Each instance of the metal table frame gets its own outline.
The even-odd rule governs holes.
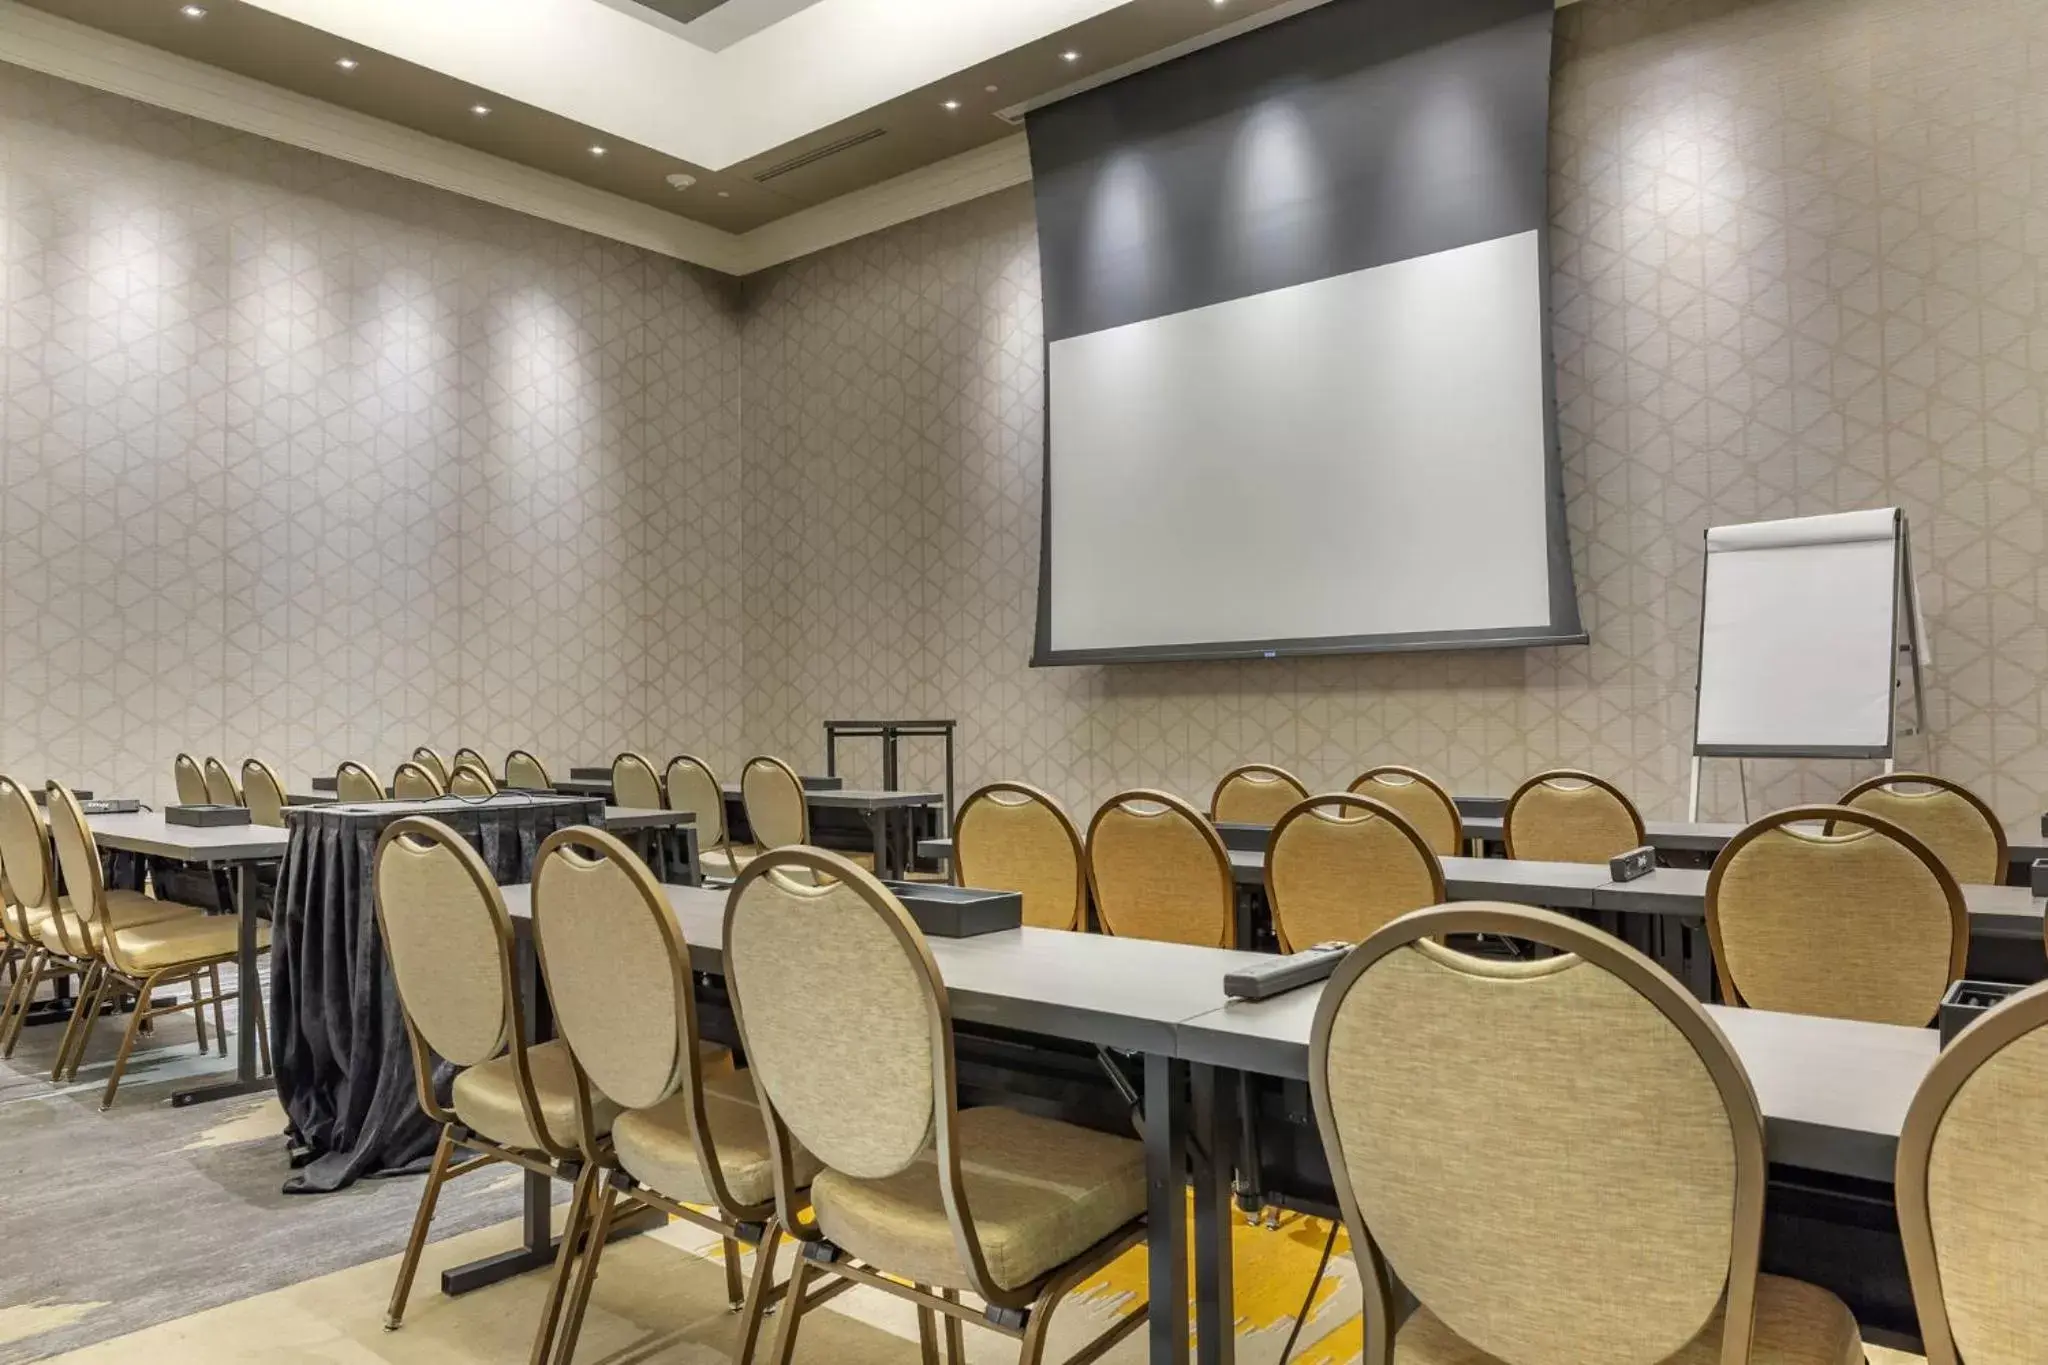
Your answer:
[[[876,738],[882,741],[882,785],[885,790],[897,791],[900,784],[898,743],[904,737],[943,737],[946,774],[944,798],[946,817],[949,821],[956,810],[956,784],[955,739],[958,722],[952,719],[938,720],[829,720],[825,722],[827,776],[838,776],[838,741],[847,738]]]

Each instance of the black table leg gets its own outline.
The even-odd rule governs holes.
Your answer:
[[[237,1062],[235,1079],[191,1088],[173,1094],[173,1107],[185,1107],[200,1103],[263,1092],[272,1088],[272,1081],[257,1075],[256,1016],[252,1010],[263,1008],[258,959],[258,928],[254,902],[254,873],[250,863],[237,863],[232,870],[237,921]]]
[[[1186,1186],[1188,1115],[1184,1065],[1169,1056],[1148,1053],[1145,1057],[1144,1134],[1148,1190],[1149,1336],[1151,1365],[1188,1365],[1189,1349]]]
[[[890,869],[887,810],[870,810],[864,814],[871,836],[874,874],[879,878],[892,880],[897,874]]]
[[[1199,1063],[1191,1067],[1193,1119],[1197,1140],[1194,1191],[1196,1357],[1200,1365],[1234,1365],[1234,1276],[1231,1218],[1234,1203],[1232,1178],[1235,1129],[1236,1076]]]

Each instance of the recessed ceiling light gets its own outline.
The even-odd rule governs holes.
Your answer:
[[[998,87],[993,84],[985,86],[985,92],[988,93],[993,94],[998,92]]]
[[[592,156],[601,157],[606,155],[607,150],[604,146],[598,145],[592,145],[588,150]]]
[[[186,4],[181,7],[180,12],[184,17],[195,20],[205,18],[208,12],[203,6],[196,4]]]
[[[949,99],[943,102],[942,107],[949,112],[956,111],[961,107],[961,102],[956,99]]]
[[[717,192],[717,197],[724,198],[730,198],[730,192],[725,190],[721,190]]]
[[[338,68],[346,72],[351,72],[357,69],[359,65],[358,60],[351,57],[340,57],[335,63]]]
[[[1081,55],[1078,51],[1072,50],[1067,50],[1061,54],[1061,59],[1066,62],[1071,63],[1077,62]]]
[[[480,103],[471,105],[470,112],[474,115],[480,117],[487,116],[491,111],[489,107],[483,104]]]

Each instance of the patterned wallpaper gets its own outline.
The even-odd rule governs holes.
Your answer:
[[[1199,798],[1229,764],[1263,758],[1334,785],[1374,760],[1416,762],[1466,792],[1504,792],[1536,767],[1567,762],[1612,775],[1655,817],[1682,814],[1696,647],[1700,533],[1707,524],[1899,503],[1911,516],[1933,643],[1934,762],[2018,820],[2048,796],[2047,460],[2039,374],[2048,367],[2048,176],[2048,7],[2009,0],[1589,0],[1560,12],[1552,159],[1554,336],[1572,550],[1591,647],[1207,665],[1029,670],[1039,531],[1043,352],[1029,189],[1011,191],[854,242],[748,281],[745,329],[746,727],[752,743],[814,759],[821,720],[837,712],[934,713],[962,719],[964,782],[1008,776],[1042,783],[1081,811],[1123,785],[1158,784]],[[1750,763],[1752,810],[1836,793],[1852,766]],[[1708,816],[1740,813],[1734,764],[1709,765]],[[911,770],[931,779],[935,752]]]
[[[174,753],[263,754],[294,785],[348,755],[388,768],[415,744],[530,745],[557,764],[598,761],[624,743],[663,749],[680,733],[728,761],[740,754],[739,348],[731,285],[644,252],[29,72],[7,67],[0,81],[0,308],[0,766],[34,781],[53,774],[101,791],[165,800]]]

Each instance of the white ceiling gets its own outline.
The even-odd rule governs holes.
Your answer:
[[[674,24],[635,6],[590,0],[245,0],[249,4],[690,162],[721,170],[1118,7],[1121,0],[732,0],[689,24]]]

